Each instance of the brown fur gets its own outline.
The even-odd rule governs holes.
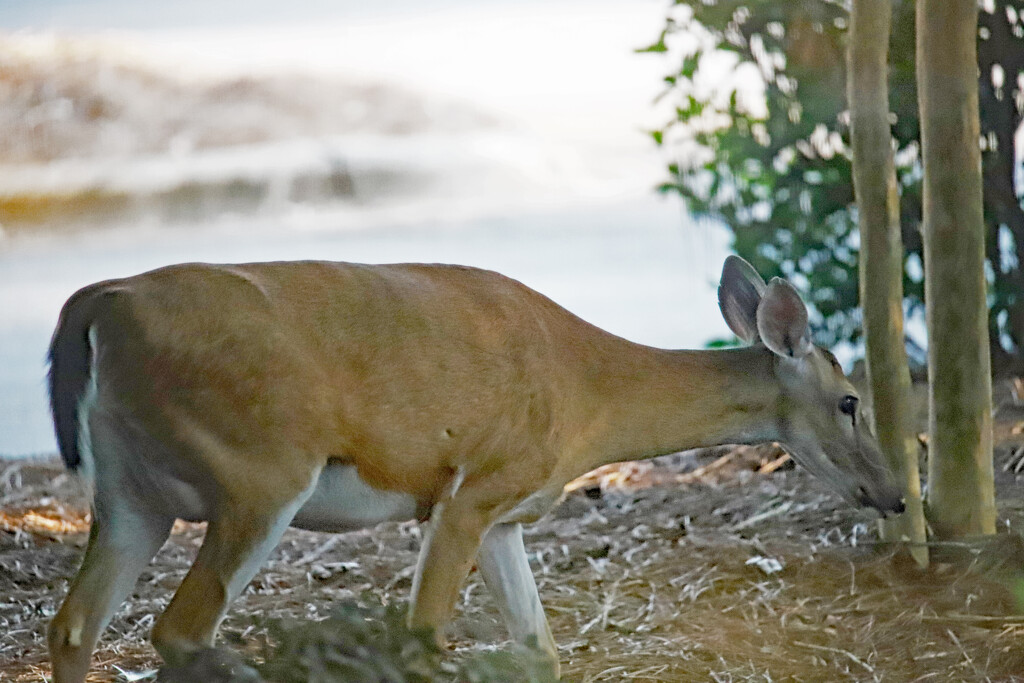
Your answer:
[[[493,524],[528,521],[547,511],[570,479],[608,462],[649,457],[698,446],[777,439],[795,423],[797,435],[829,440],[841,458],[862,439],[845,437],[834,405],[853,388],[820,351],[806,345],[796,349],[805,359],[780,358],[762,345],[725,351],[667,351],[634,344],[590,325],[533,290],[496,273],[464,267],[410,264],[375,266],[320,262],[233,265],[184,264],[91,286],[74,295],[65,307],[51,346],[51,392],[62,454],[70,466],[78,462],[77,409],[88,375],[88,330],[93,329],[97,393],[88,427],[115,444],[130,444],[130,454],[96,451],[96,532],[72,593],[51,626],[50,643],[57,681],[80,681],[104,618],[87,596],[106,591],[103,601],[118,599],[102,572],[119,546],[118,516],[135,515],[156,544],[175,516],[209,519],[211,528],[194,566],[154,630],[154,641],[164,658],[175,659],[211,640],[237,585],[280,532],[281,518],[308,492],[329,461],[349,463],[375,488],[408,494],[434,513],[414,585],[412,623],[442,629],[483,536]],[[772,283],[786,299],[771,308],[806,315],[795,293]],[[801,325],[760,312],[773,327],[800,336]],[[818,470],[842,478],[843,464]],[[751,316],[750,305],[737,307],[733,314]],[[744,319],[740,329],[757,331],[752,320]],[[199,496],[186,511],[179,501]],[[118,582],[133,581],[126,568]]]

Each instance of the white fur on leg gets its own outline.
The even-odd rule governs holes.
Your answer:
[[[522,538],[522,527],[518,522],[494,525],[484,537],[478,554],[477,565],[486,585],[494,597],[512,638],[524,644],[530,636],[536,636],[538,647],[550,655],[554,663],[556,678],[559,671],[557,649],[541,604]]]

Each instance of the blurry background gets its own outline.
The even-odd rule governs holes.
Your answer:
[[[668,347],[696,347],[728,333],[717,312],[714,288],[728,238],[722,229],[690,223],[677,200],[653,192],[666,167],[648,131],[662,124],[666,114],[652,103],[662,86],[665,62],[633,51],[649,44],[665,25],[664,0],[391,0],[370,3],[353,0],[184,0],[171,4],[130,0],[5,0],[0,9],[0,455],[19,455],[54,451],[44,383],[46,347],[62,302],[81,285],[181,261],[240,261],[308,258],[372,262],[417,261],[462,263],[496,269],[521,280],[601,327],[639,342]]]

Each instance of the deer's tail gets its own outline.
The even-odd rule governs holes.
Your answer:
[[[49,365],[48,382],[51,409],[59,452],[64,463],[70,470],[91,470],[91,463],[83,461],[83,447],[79,412],[84,398],[94,385],[92,368],[93,346],[90,337],[98,304],[102,299],[102,290],[97,284],[79,290],[64,304],[48,352]]]

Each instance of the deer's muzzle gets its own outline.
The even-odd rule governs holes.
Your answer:
[[[871,494],[863,486],[858,489],[858,501],[862,506],[875,508],[884,517],[890,513],[897,514],[902,514],[905,510],[905,506],[902,493],[897,487],[886,487],[885,490]]]

